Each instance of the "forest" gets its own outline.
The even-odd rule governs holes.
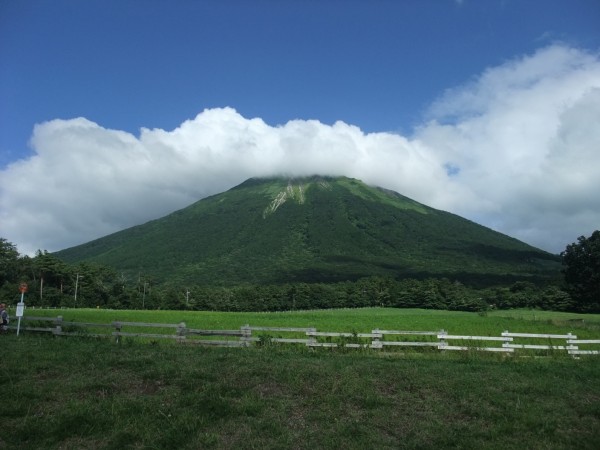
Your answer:
[[[282,311],[316,309],[369,307],[418,308],[485,312],[491,309],[534,308],[561,311],[598,312],[598,302],[588,297],[578,298],[563,279],[541,285],[521,279],[508,285],[501,285],[478,289],[464,284],[449,277],[419,279],[411,278],[395,279],[391,277],[373,276],[357,280],[332,283],[291,283],[260,285],[247,284],[230,286],[186,285],[165,282],[159,283],[141,272],[135,277],[129,277],[107,266],[85,262],[73,264],[66,263],[47,251],[38,251],[34,256],[20,255],[15,245],[0,237],[0,300],[12,307],[20,300],[19,285],[27,283],[27,291],[23,298],[28,307],[73,307],[127,309],[149,309],[240,311]],[[563,252],[565,257],[571,254]]]

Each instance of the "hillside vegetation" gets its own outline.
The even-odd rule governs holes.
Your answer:
[[[228,191],[199,201],[188,207],[161,218],[55,254],[68,263],[87,261],[104,264],[132,277],[141,274],[159,282],[222,286],[353,281],[370,276],[384,276],[396,279],[442,277],[482,286],[524,280],[543,280],[557,276],[559,265],[557,257],[455,215],[428,207],[394,192],[368,186],[357,180],[346,178],[309,177],[302,179],[251,179]]]

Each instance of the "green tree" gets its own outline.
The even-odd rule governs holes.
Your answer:
[[[34,289],[38,288],[38,298],[36,302],[39,305],[59,306],[64,295],[65,285],[68,281],[70,274],[70,269],[68,265],[49,252],[38,250],[32,261],[34,273],[38,275],[39,282],[32,286],[32,294]]]
[[[576,309],[587,312],[600,312],[600,230],[595,230],[590,237],[580,236],[577,242],[567,246],[565,251],[561,252],[562,262],[564,266],[563,272],[567,290],[575,303]]]
[[[0,287],[6,282],[14,282],[17,274],[19,254],[15,245],[9,242],[5,238],[0,238]]]
[[[0,301],[8,303],[13,303],[18,300],[18,287],[19,283],[27,280],[22,277],[21,262],[16,246],[3,238],[0,238]]]
[[[573,310],[573,302],[570,295],[568,293],[557,286],[552,286],[552,285],[545,288],[541,295],[540,302],[540,307],[547,310],[564,311]]]

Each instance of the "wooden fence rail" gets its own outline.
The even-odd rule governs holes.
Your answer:
[[[446,330],[430,331],[396,330],[385,330],[375,329],[368,333],[318,331],[314,328],[288,327],[269,327],[245,325],[235,330],[212,330],[188,328],[184,322],[176,324],[115,321],[109,323],[65,322],[61,315],[55,318],[26,316],[20,329],[25,332],[41,332],[50,333],[56,336],[83,336],[113,338],[118,342],[121,338],[168,339],[182,343],[209,346],[245,347],[270,343],[289,344],[302,344],[308,347],[358,348],[382,349],[386,347],[429,347],[443,351],[475,351],[512,353],[526,351],[565,351],[575,357],[582,355],[600,355],[600,339],[579,339],[571,333],[564,334],[515,333],[507,331],[502,332],[500,336],[449,335]],[[157,332],[145,332],[149,328]],[[12,324],[8,329],[17,329]],[[450,341],[460,345],[449,345]],[[50,326],[39,326],[46,323]]]

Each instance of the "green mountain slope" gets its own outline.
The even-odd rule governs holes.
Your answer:
[[[463,281],[490,284],[497,281],[550,276],[558,271],[557,257],[455,215],[430,208],[394,192],[368,186],[357,180],[346,178],[309,177],[301,179],[251,179],[228,191],[199,201],[166,217],[124,230],[91,242],[55,253],[66,262],[92,261],[112,266],[127,273],[142,273],[159,281],[220,285],[342,281],[375,275],[402,277],[445,276]]]

